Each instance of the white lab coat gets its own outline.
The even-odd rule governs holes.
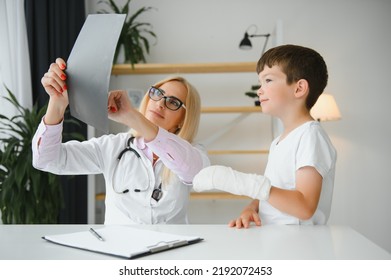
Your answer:
[[[134,153],[130,151],[126,152],[119,161],[115,158],[124,149],[129,135],[125,134],[119,134],[118,140],[115,138],[109,141],[117,147],[111,158],[110,163],[105,166],[103,174],[105,178],[106,188],[106,209],[105,224],[127,224],[131,223],[142,224],[170,223],[177,224],[188,223],[187,216],[187,210],[191,186],[183,184],[175,175],[170,185],[162,187],[163,194],[161,199],[157,202],[151,197],[153,190],[159,186],[161,182],[161,173],[163,169],[163,163],[158,160],[153,168],[152,164],[142,151],[138,149],[134,144],[130,146],[138,152],[140,158]],[[128,193],[121,193],[127,189]]]
[[[71,141],[62,144],[56,156],[57,160],[53,160],[45,166],[38,166],[33,163],[36,168],[56,174],[104,174],[106,188],[105,211],[105,224],[154,224],[158,223],[179,224],[187,223],[187,209],[191,187],[181,182],[177,176],[173,176],[170,185],[162,186],[163,196],[157,203],[151,196],[153,191],[161,182],[161,175],[163,168],[163,164],[159,159],[153,168],[152,163],[136,145],[130,144],[138,153],[140,158],[130,151],[126,152],[118,162],[117,157],[126,146],[130,136],[127,132],[114,135],[106,135],[83,142]],[[198,147],[205,167],[210,164],[205,151]],[[36,136],[43,134],[45,127],[39,126]],[[124,189],[129,192],[123,193]]]

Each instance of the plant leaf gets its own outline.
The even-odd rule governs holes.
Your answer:
[[[0,138],[1,142],[0,149],[0,209],[2,212],[2,223],[56,223],[59,209],[62,202],[60,183],[58,176],[37,170],[32,165],[32,156],[31,145],[34,134],[46,110],[46,106],[38,110],[36,103],[31,110],[22,107],[11,92],[8,90],[8,96],[4,97],[13,106],[18,109],[19,114],[10,118],[0,115]],[[54,183],[49,186],[48,181]]]
[[[113,64],[118,63],[118,59],[121,46],[124,45],[125,57],[125,63],[131,63],[132,67],[134,67],[134,64],[140,62],[146,62],[144,52],[149,53],[150,45],[146,37],[141,37],[141,33],[144,33],[156,39],[157,35],[146,27],[151,28],[153,26],[149,23],[141,23],[136,21],[137,17],[141,14],[155,8],[151,7],[143,7],[139,8],[136,12],[130,15],[130,4],[131,0],[128,0],[124,6],[122,7],[117,6],[113,0],[108,0],[106,1],[100,1],[97,3],[103,3],[111,8],[115,13],[119,13],[126,14],[127,18],[123,25],[115,51],[113,59]],[[107,13],[105,10],[101,10],[102,12]]]

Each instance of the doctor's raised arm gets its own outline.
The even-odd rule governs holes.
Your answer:
[[[184,78],[177,76],[167,78],[151,85],[147,91],[138,109],[133,107],[126,91],[116,90],[109,92],[107,108],[109,118],[130,128],[128,132],[106,135],[81,142],[73,140],[62,144],[62,129],[65,111],[69,103],[67,85],[66,62],[59,57],[40,80],[49,97],[48,109],[35,134],[32,145],[33,153],[33,164],[35,168],[56,174],[104,174],[106,193],[105,201],[106,207],[105,224],[145,224],[168,223],[187,223],[187,209],[193,178],[201,169],[211,164],[203,147],[194,143],[200,120],[201,101],[197,89]]]

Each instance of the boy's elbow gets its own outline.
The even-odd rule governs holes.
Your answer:
[[[302,213],[298,218],[301,220],[308,220],[313,216],[314,212],[304,212],[306,213]]]
[[[299,216],[296,218],[299,218],[301,220],[307,220],[312,218],[315,213],[316,209],[316,206],[315,208],[313,207],[304,207],[301,212]]]

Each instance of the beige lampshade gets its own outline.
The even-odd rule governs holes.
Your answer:
[[[316,103],[313,107],[310,112],[311,116],[316,120],[321,121],[332,121],[341,119],[341,115],[335,100],[333,96],[332,95],[323,93],[324,94],[321,94]]]

